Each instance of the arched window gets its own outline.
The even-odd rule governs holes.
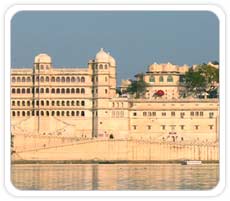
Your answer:
[[[20,106],[20,101],[17,101],[17,106]]]
[[[79,116],[79,111],[76,111],[76,116]]]
[[[53,87],[51,90],[52,95],[53,94],[55,93],[55,89]]]
[[[40,65],[40,69],[43,70],[44,68],[44,66],[42,65]]]
[[[22,106],[25,106],[25,101],[22,101]]]
[[[49,101],[47,99],[46,104],[48,107],[49,105]]]
[[[66,93],[65,92],[65,88],[62,88],[61,91],[62,94]]]
[[[54,116],[55,116],[55,111],[52,111],[51,115]]]
[[[76,100],[76,104],[78,107],[80,102],[78,100],[77,102]]]
[[[44,101],[42,99],[41,104],[41,106],[44,106]]]
[[[46,65],[46,69],[48,70],[49,69],[49,65]]]
[[[21,78],[19,77],[17,77],[17,82],[21,82]]]
[[[83,82],[85,82],[85,77],[81,77],[81,82],[85,83]]]
[[[164,82],[163,76],[160,76],[159,78],[159,82]]]
[[[65,106],[65,101],[62,101],[62,106]]]
[[[56,114],[58,116],[60,116],[60,111],[57,111]]]
[[[80,89],[78,88],[76,88],[76,93],[80,93]]]
[[[36,88],[36,93],[39,93],[39,88]]]
[[[14,77],[12,77],[12,82],[16,82],[16,78]]]
[[[36,104],[38,107],[39,105],[39,101],[37,99]]]
[[[107,64],[106,65],[105,63],[104,68],[107,69]]]
[[[68,87],[66,90],[67,95],[68,94],[70,93],[70,89]]]
[[[46,116],[49,116],[49,111],[46,111]]]
[[[41,116],[44,116],[44,111],[41,111]]]
[[[20,111],[17,111],[17,116],[20,116]]]
[[[103,69],[103,65],[101,63],[99,66],[99,69]]]
[[[60,77],[56,77],[56,82],[60,82]]]
[[[53,101],[51,102],[52,106],[55,106],[55,101]]]
[[[60,101],[56,101],[56,105],[59,106],[60,106]]]
[[[49,82],[49,78],[50,77],[46,76],[46,82]]]
[[[73,88],[71,88],[71,93],[75,93],[75,89]]]
[[[17,94],[20,94],[20,88],[17,88]]]
[[[80,78],[78,76],[77,78],[77,82],[80,82]]]
[[[155,77],[154,76],[150,76],[149,78],[149,82],[155,82]]]
[[[40,81],[39,80],[39,76],[36,76],[36,82]]]
[[[46,88],[46,93],[49,93],[49,88]]]
[[[25,88],[22,88],[22,94],[25,94],[26,91]]]
[[[105,78],[105,82],[107,82],[107,75]]]
[[[84,106],[85,106],[85,101],[81,101],[81,105]]]
[[[60,94],[58,93],[60,93],[60,89],[58,88],[56,89],[56,93]]]
[[[27,88],[27,94],[31,93],[30,92],[30,88]]]
[[[62,77],[61,80],[61,82],[65,82],[65,77]]]
[[[15,116],[16,114],[14,110],[12,113],[12,116]]]
[[[22,111],[22,116],[25,116],[25,111]]]
[[[169,75],[167,78],[167,82],[173,82],[173,78],[172,75]]]
[[[27,106],[30,106],[30,101],[27,101]]]
[[[15,106],[15,101],[12,101],[12,106]]]
[[[12,92],[14,95],[16,91],[15,88],[12,88]]]
[[[75,101],[71,101],[71,106],[74,106],[75,105]]]
[[[66,80],[67,83],[71,82],[70,81],[70,77],[67,77]]]
[[[55,82],[55,77],[51,77],[51,82]]]
[[[81,116],[85,116],[85,112],[83,111],[81,111]]]
[[[42,75],[40,78],[41,83],[42,82],[44,82],[44,77]]]
[[[65,111],[62,111],[61,114],[61,116],[65,116]]]
[[[67,106],[70,106],[70,101],[68,101],[66,102]]]
[[[22,77],[22,82],[25,82],[26,80],[26,78],[24,77]]]
[[[71,82],[75,82],[75,77],[71,77]]]
[[[31,77],[27,77],[27,82],[31,82]]]
[[[40,91],[40,93],[44,93],[44,88],[41,88]]]
[[[85,93],[85,89],[83,88],[81,88],[81,94],[84,94]]]
[[[75,112],[73,110],[71,113],[71,116],[75,116]]]
[[[30,111],[27,111],[27,116],[30,116]]]
[[[67,111],[66,114],[68,116],[70,116],[69,111]]]

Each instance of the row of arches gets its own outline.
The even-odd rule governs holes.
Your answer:
[[[73,82],[77,82],[77,83],[79,82],[84,83],[86,81],[85,77],[81,76],[83,77],[76,77],[74,76],[70,77],[66,77],[62,76],[63,77],[51,76],[53,77],[45,76],[36,76],[35,79],[36,82],[64,82],[68,83]],[[13,76],[11,79],[11,80],[13,83],[18,82],[30,82],[34,81],[32,76],[30,76],[24,77],[26,76],[20,77],[19,76],[17,77]]]
[[[13,100],[12,102],[12,106],[28,106],[28,107],[36,105],[37,106],[85,106],[85,101],[83,100],[79,101],[81,100],[75,100],[77,101],[73,100],[72,101],[66,100],[51,100],[53,101],[49,100],[37,100],[33,101],[29,100],[26,101],[22,100],[16,100],[18,101]]]
[[[151,75],[149,78],[149,82],[155,82],[156,81],[155,76]],[[168,75],[167,78],[167,82],[173,82],[173,76],[172,75]],[[159,82],[164,82],[164,76],[159,76]]]
[[[21,117],[30,116],[73,116],[71,117],[75,116],[79,116],[84,117],[85,115],[85,111],[46,111],[40,110],[42,111],[12,111],[12,116],[19,116],[17,117],[23,116]]]
[[[12,94],[22,94],[39,93],[44,93],[61,94],[85,94],[85,88],[12,88],[11,90]]]
[[[102,65],[104,64],[95,64],[93,67],[93,69],[98,70],[98,69],[102,70],[103,69],[107,70],[108,69],[108,65],[106,64]]]

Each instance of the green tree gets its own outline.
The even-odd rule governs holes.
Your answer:
[[[127,91],[130,94],[135,95],[135,98],[138,98],[143,97],[147,90],[148,85],[149,84],[145,82],[144,78],[144,74],[143,73],[136,75],[137,79],[138,80],[132,80],[130,85],[128,86]]]
[[[208,96],[210,92],[213,91],[213,83],[216,82],[218,83],[219,81],[219,70],[216,68],[212,66],[205,64],[200,64],[202,65],[198,65],[195,69],[190,68],[188,72],[187,71],[184,78],[186,90],[186,95],[192,95],[198,97],[202,95],[204,93],[208,93]]]

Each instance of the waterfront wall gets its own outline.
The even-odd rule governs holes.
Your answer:
[[[16,150],[16,153],[13,154],[13,160],[82,160],[109,161],[113,160],[120,161],[126,160],[133,161],[143,160],[152,161],[156,160],[160,161],[173,160],[201,160],[206,161],[215,160],[219,160],[219,146],[216,144],[188,144],[168,142],[160,142],[133,140],[81,140],[77,142],[71,141],[69,138],[69,141],[66,141],[59,144],[57,142],[49,145],[48,147],[37,146],[22,150]]]

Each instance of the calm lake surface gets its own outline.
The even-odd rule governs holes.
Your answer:
[[[179,190],[205,190],[214,188],[217,184],[219,179],[219,164],[186,165],[174,164],[16,164],[12,166],[12,176],[11,180],[16,188],[24,190]]]

